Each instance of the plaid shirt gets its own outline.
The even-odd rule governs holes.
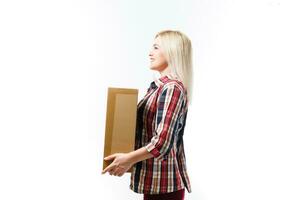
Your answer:
[[[186,164],[183,141],[183,135],[188,108],[186,91],[182,83],[178,80],[171,78],[168,74],[152,81],[146,94],[142,100],[138,103],[137,110],[137,120],[136,131],[135,150],[144,147],[155,157],[138,162],[134,165],[131,175],[130,189],[137,193],[152,194],[159,194],[173,192],[182,189],[186,187],[189,193],[191,189],[189,178],[187,172]]]

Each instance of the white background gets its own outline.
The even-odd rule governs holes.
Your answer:
[[[228,199],[233,200],[300,199],[300,139],[300,78],[299,1],[285,0],[217,0],[203,1],[156,0],[100,1],[93,0],[12,1],[5,0],[0,3],[0,173],[0,199],[7,200],[17,199],[46,200],[60,199],[97,200],[102,199],[121,200],[142,199],[142,195],[136,194],[129,189],[129,175],[118,177],[101,174],[105,120],[107,87],[139,88],[139,99],[143,96],[151,81],[157,74],[149,69],[148,55],[155,34],[160,30],[169,29],[179,30],[187,34],[193,41],[195,81],[193,103],[190,107],[184,139],[185,143],[188,171],[190,175],[193,193],[186,193],[187,200],[213,200]]]

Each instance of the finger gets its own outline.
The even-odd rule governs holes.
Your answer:
[[[105,172],[109,172],[116,166],[114,164],[111,164],[105,168],[102,172],[102,174],[107,173]]]
[[[115,176],[119,176],[120,173],[121,175],[121,170],[122,169],[118,168],[114,171],[113,175]]]
[[[120,177],[124,175],[124,174],[123,170],[122,172],[120,172],[116,175]]]
[[[113,168],[110,172],[109,171],[110,175],[114,175],[114,177],[118,169],[118,167]]]
[[[111,154],[113,155],[110,155],[104,158],[104,160],[111,160],[115,158],[116,156],[116,154]]]
[[[125,173],[125,169],[120,167],[119,167],[117,171],[115,173],[116,176],[121,176]]]

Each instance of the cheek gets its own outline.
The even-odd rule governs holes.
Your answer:
[[[159,55],[158,53],[158,56],[160,63],[167,63],[167,61],[165,57],[161,52]]]

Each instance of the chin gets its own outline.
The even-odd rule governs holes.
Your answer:
[[[150,68],[151,70],[160,71],[162,67],[161,66],[153,65],[150,64]]]
[[[152,70],[156,70],[156,67],[152,65],[151,64],[149,68]]]

